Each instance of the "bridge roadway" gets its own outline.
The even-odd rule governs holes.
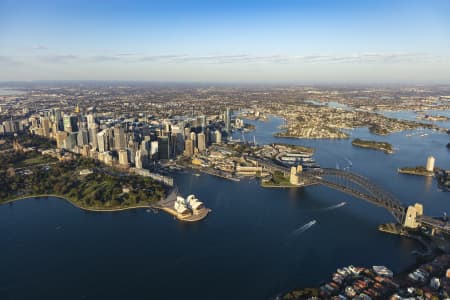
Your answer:
[[[301,174],[301,179],[306,185],[315,184],[320,184],[339,191],[346,193],[350,195],[367,201],[377,206],[385,208],[394,216],[398,223],[403,224],[405,219],[407,208],[391,194],[374,184],[368,179],[362,176],[352,172],[328,168],[322,168],[320,169],[314,169],[304,170]],[[417,221],[425,225],[450,234],[450,225],[448,221],[444,221],[430,216],[418,216]],[[255,161],[270,171],[278,171],[289,174],[291,168],[275,164],[269,160],[252,157],[248,158]]]
[[[438,229],[439,231],[444,232],[448,234],[450,234],[450,224],[448,220],[447,221],[437,218],[423,215],[418,217],[415,219],[423,225],[429,226],[429,227]]]

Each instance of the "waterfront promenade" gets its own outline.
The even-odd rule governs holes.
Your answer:
[[[67,197],[53,194],[49,194],[29,195],[8,200],[0,204],[1,205],[12,203],[17,201],[29,199],[34,198],[47,198],[51,197],[60,199],[65,201],[77,208],[85,211],[94,212],[115,212],[131,210],[136,209],[155,209],[163,211],[175,217],[178,221],[192,222],[196,222],[202,220],[207,217],[207,216],[212,209],[204,208],[198,211],[198,213],[186,216],[183,216],[177,213],[173,208],[173,200],[166,200],[171,196],[171,192],[165,199],[161,200],[155,204],[139,205],[130,206],[126,207],[102,208],[94,207],[88,207],[82,206],[75,202],[74,200]]]

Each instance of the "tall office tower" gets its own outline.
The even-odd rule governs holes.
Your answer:
[[[75,132],[71,132],[73,133],[68,133],[68,135],[66,139],[65,138],[63,145],[64,143],[64,148],[68,150],[72,150],[77,144],[77,133]]]
[[[190,127],[186,127],[185,129],[184,127],[184,139],[190,139],[190,135],[191,129]]]
[[[65,115],[63,119],[64,131],[69,132],[77,132],[78,130],[78,117],[73,115]]]
[[[88,129],[89,135],[89,141],[92,146],[93,149],[97,149],[98,148],[97,135],[97,129],[94,127]]]
[[[206,149],[206,138],[204,133],[202,132],[197,135],[197,147],[199,151],[205,151]]]
[[[58,132],[59,131],[63,131],[64,129],[64,125],[63,121],[62,112],[57,108],[55,109],[53,109],[53,120],[56,124]]]
[[[192,156],[194,152],[193,141],[191,139],[187,139],[186,141],[185,139],[185,143],[184,156],[189,157],[191,157]]]
[[[107,151],[113,150],[115,144],[114,143],[114,134],[113,136],[114,129],[112,128],[107,128],[105,129],[106,133],[107,147]]]
[[[201,118],[201,122],[202,132],[204,133],[206,129],[206,117],[207,116],[203,115],[199,118]]]
[[[178,149],[180,148],[179,141],[177,137],[177,133],[173,133],[173,131],[170,136],[170,157],[176,157]],[[184,148],[184,142],[182,141],[183,145],[182,143],[181,147]]]
[[[167,121],[164,121],[164,128],[162,134],[163,135],[168,135],[171,131],[171,123]]]
[[[171,154],[171,147],[170,140],[168,136],[159,136],[158,139],[158,151],[159,159],[163,160],[164,159],[170,159],[171,157],[170,152]]]
[[[182,154],[184,150],[185,145],[184,142],[185,141],[183,135],[183,133],[177,133],[175,137],[175,145],[176,145],[174,150],[174,154],[177,155]]]
[[[78,131],[77,138],[77,145],[80,146],[87,145],[89,142],[89,133],[87,129],[80,129],[82,130]]]
[[[221,144],[222,140],[222,135],[220,131],[221,130],[216,130],[215,133],[215,143],[217,144]]]
[[[140,150],[138,150],[137,152],[136,150],[135,159],[135,167],[139,169],[142,169],[143,168],[142,155]]]
[[[231,111],[229,107],[227,107],[225,113],[224,119],[225,125],[225,130],[227,133],[228,135],[231,131]]]
[[[158,149],[158,141],[151,141],[150,146],[150,155],[152,158],[159,152]]]
[[[87,124],[88,128],[92,128],[96,127],[95,118],[95,117],[92,113],[87,115]]]
[[[63,131],[57,131],[55,137],[57,145],[57,148],[60,149],[64,148],[64,142],[67,137],[67,132]]]
[[[47,137],[48,139],[50,136],[50,121],[48,117],[41,117],[40,119],[42,130],[43,136]]]
[[[97,135],[98,151],[101,152],[105,152],[109,150],[108,146],[107,135],[107,131],[105,130],[101,130]]]
[[[124,149],[120,150],[119,149],[118,155],[119,153],[119,164],[123,166],[128,166],[128,151]]]
[[[126,136],[123,128],[121,127],[115,127],[114,130],[114,147],[116,150],[120,150],[125,149],[127,145],[126,140]]]
[[[56,139],[56,133],[58,130],[57,125],[54,121],[51,126],[51,135],[50,133],[51,138]]]
[[[208,127],[205,132],[205,144],[207,148],[211,143],[211,131]]]
[[[192,141],[193,147],[196,148],[197,146],[197,136],[195,132],[191,132],[190,134],[190,138]]]
[[[150,141],[148,140],[143,140],[140,145],[140,149],[145,156],[148,156],[150,152]]]

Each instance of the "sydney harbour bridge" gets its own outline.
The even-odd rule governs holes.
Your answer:
[[[327,168],[322,168],[302,170],[302,168],[289,168],[275,164],[266,160],[256,159],[259,165],[270,171],[279,171],[292,176],[297,176],[298,183],[295,186],[302,187],[317,184],[323,185],[366,201],[370,203],[383,208],[390,212],[398,223],[408,228],[417,228],[421,226],[428,227],[433,233],[438,232],[442,232],[450,234],[450,224],[447,219],[427,216],[423,214],[423,206],[418,204],[407,206],[403,205],[395,196],[381,188],[367,178],[353,172],[346,170]]]

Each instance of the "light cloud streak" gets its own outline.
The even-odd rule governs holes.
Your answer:
[[[306,63],[310,64],[319,63],[369,63],[392,64],[406,62],[434,62],[442,59],[441,57],[432,55],[427,53],[418,53],[397,52],[393,53],[360,53],[348,55],[324,55],[320,54],[306,55],[284,55],[278,54],[261,56],[246,54],[216,55],[207,55],[201,56],[181,54],[155,55],[144,55],[140,53],[132,53],[111,55],[89,56],[61,55],[57,55],[55,61],[63,61],[69,59],[78,59],[81,61],[98,62],[111,61],[119,61],[125,63],[144,62],[181,63],[218,64],[255,64],[259,63],[266,64],[287,64]]]
[[[38,44],[34,46],[33,45],[32,49],[37,50],[48,50],[48,47],[44,45],[40,44]]]

